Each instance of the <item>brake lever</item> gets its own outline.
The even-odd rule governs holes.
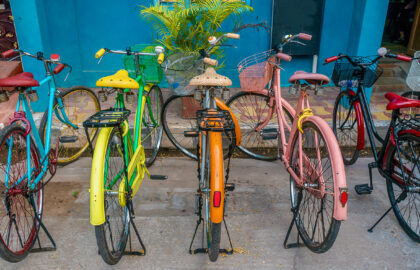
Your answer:
[[[304,43],[296,40],[291,40],[290,43],[295,43],[299,44],[303,46],[304,46],[308,45]]]
[[[17,59],[21,57],[20,53],[16,56],[15,56],[12,58],[6,61],[8,62],[15,61],[13,60]]]
[[[101,56],[98,61],[97,64],[101,64],[99,63],[102,61],[102,57],[103,58],[105,54]]]
[[[71,66],[66,64],[66,65],[69,69],[69,71],[66,76],[64,80],[65,82],[67,80],[69,76],[72,71],[72,67]]]

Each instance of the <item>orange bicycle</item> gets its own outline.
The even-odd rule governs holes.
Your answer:
[[[206,51],[202,52],[200,56],[188,53],[178,53],[168,57],[163,68],[171,89],[176,93],[178,88],[182,88],[182,91],[194,92],[194,99],[201,103],[201,109],[196,111],[196,125],[193,129],[184,131],[184,137],[195,137],[197,142],[197,153],[199,186],[196,196],[196,213],[199,217],[189,249],[190,254],[207,253],[211,261],[216,261],[220,252],[228,254],[233,254],[233,248],[226,223],[224,218],[226,199],[225,193],[234,190],[234,183],[228,183],[230,160],[235,147],[240,144],[240,129],[236,120],[227,107],[216,96],[227,89],[232,83],[230,79],[217,73],[212,66],[217,66],[217,60],[208,58],[210,50],[224,38],[239,38],[238,34],[227,33],[211,42],[212,46]],[[199,225],[203,225],[203,234],[202,248],[191,250]],[[230,249],[220,249],[222,222],[224,223],[230,244]],[[228,145],[226,174],[224,170],[224,162],[223,145]],[[196,76],[189,80],[192,76],[200,73],[203,62],[209,66],[203,74]],[[208,245],[204,248],[204,234]]]

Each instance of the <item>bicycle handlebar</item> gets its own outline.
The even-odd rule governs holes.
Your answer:
[[[139,56],[143,55],[143,56],[147,55],[154,56],[158,56],[157,61],[160,65],[163,62],[164,58],[164,48],[160,46],[156,46],[155,48],[155,52],[154,53],[142,52],[134,52],[129,49],[123,50],[113,50],[106,48],[102,48],[96,52],[95,57],[95,58],[99,58],[101,59],[97,62],[99,63],[102,59],[105,54],[110,53],[119,54],[132,55]]]
[[[68,67],[69,71],[64,80],[65,82],[72,71],[72,67],[69,65],[60,61],[60,56],[57,54],[51,54],[50,58],[45,58],[43,52],[39,52],[38,51],[36,55],[17,49],[11,49],[6,51],[1,54],[2,58],[7,58],[14,57],[8,61],[11,61],[17,58],[19,56],[13,57],[16,53],[19,53],[19,55],[28,56],[43,62],[46,64],[51,64],[57,65],[53,70],[53,74],[58,75],[64,68]],[[47,72],[50,72],[49,67],[48,65],[45,66]]]

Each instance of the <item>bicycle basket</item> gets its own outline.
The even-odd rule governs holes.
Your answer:
[[[273,50],[269,50],[249,56],[244,59],[237,65],[239,76],[241,88],[244,91],[250,91],[257,92],[263,90],[272,77],[273,73],[272,65],[268,61],[270,57],[273,53]]]
[[[123,55],[122,58],[125,68],[128,72],[130,77],[134,79],[141,74],[145,83],[152,83],[159,84],[163,77],[163,72],[161,67],[157,61],[157,56],[153,55],[139,55],[139,67],[136,66],[135,55]],[[130,50],[134,52],[155,52],[155,46],[148,44],[137,44],[130,47]]]
[[[189,83],[192,78],[205,72],[204,70],[201,58],[198,53],[179,52],[168,56],[162,64],[163,71],[168,82],[169,87],[175,94],[180,95],[189,95],[197,87],[193,86],[190,86]]]
[[[412,61],[410,69],[408,74],[406,80],[407,85],[414,91],[420,91],[420,63],[418,59],[416,59]],[[420,57],[420,51],[418,51],[414,53],[414,58],[416,58]]]
[[[354,86],[358,84],[352,83],[355,81],[360,82],[362,74],[361,68],[357,66],[353,66],[346,58],[341,58],[335,63],[334,70],[332,76],[332,80],[337,87],[345,87],[350,84]],[[364,78],[364,87],[371,87],[382,74],[383,70],[375,64],[366,67],[366,72]],[[371,57],[350,57],[356,63],[367,63],[372,61]]]

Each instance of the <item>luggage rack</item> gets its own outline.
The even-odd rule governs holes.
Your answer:
[[[207,131],[221,132],[226,131],[230,131],[234,130],[234,124],[231,116],[229,112],[224,110],[199,110],[196,112],[197,120],[197,125],[200,130]]]
[[[416,114],[414,117],[410,115],[405,115],[405,116],[401,118],[400,117],[398,122],[399,128],[400,126],[402,130],[411,129],[420,130],[420,114]]]
[[[88,128],[117,127],[121,127],[124,121],[128,118],[132,111],[126,109],[118,108],[111,108],[106,110],[102,110],[91,116],[87,120],[83,122],[83,126],[85,130],[86,136],[92,153],[93,155],[93,148],[88,131]]]

